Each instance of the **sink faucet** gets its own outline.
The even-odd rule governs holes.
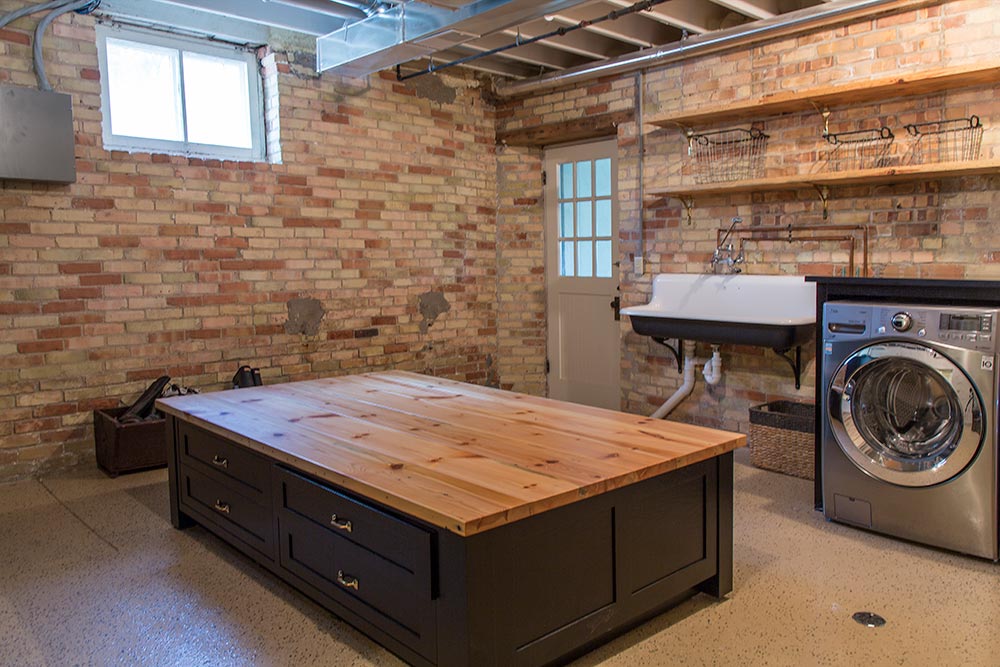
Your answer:
[[[738,266],[744,263],[745,259],[743,253],[743,248],[741,243],[739,253],[734,256],[734,247],[732,242],[726,243],[730,236],[735,226],[743,222],[741,217],[737,216],[732,218],[731,224],[713,254],[711,262],[712,273],[718,273],[719,264],[727,267],[729,273],[739,273],[743,270]]]

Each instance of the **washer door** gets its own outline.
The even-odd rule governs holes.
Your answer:
[[[873,477],[902,486],[917,487],[934,485],[948,480],[962,472],[978,453],[984,434],[982,399],[969,378],[955,363],[930,347],[904,342],[884,342],[860,348],[844,361],[832,377],[828,391],[829,419],[837,442],[846,455],[862,470]]]

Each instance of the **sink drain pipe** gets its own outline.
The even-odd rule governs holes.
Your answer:
[[[712,346],[713,353],[711,359],[699,359],[695,356],[696,346],[695,341],[683,341],[683,348],[684,363],[683,368],[683,380],[681,386],[650,416],[655,419],[664,418],[692,393],[695,383],[695,370],[698,365],[702,365],[704,380],[710,385],[715,385],[721,380],[722,374],[721,357],[718,344]]]

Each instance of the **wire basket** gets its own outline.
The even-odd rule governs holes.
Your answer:
[[[916,164],[942,162],[951,162],[975,160],[979,158],[983,134],[983,127],[978,116],[974,115],[967,118],[963,118],[915,124],[908,124],[904,126],[910,136],[915,138],[910,150],[910,162]]]
[[[883,126],[877,129],[852,131],[837,133],[825,133],[824,137],[829,145],[827,159],[830,171],[845,171],[882,168],[889,166],[894,135],[890,128]]]
[[[756,128],[736,128],[699,134],[688,133],[688,152],[693,161],[695,169],[695,179],[697,183],[708,183],[751,179],[759,177],[763,171],[764,154],[769,136]]]

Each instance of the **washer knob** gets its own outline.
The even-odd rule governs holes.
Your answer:
[[[910,329],[912,325],[912,318],[908,313],[900,312],[892,316],[890,322],[893,328],[897,331],[904,332]]]

